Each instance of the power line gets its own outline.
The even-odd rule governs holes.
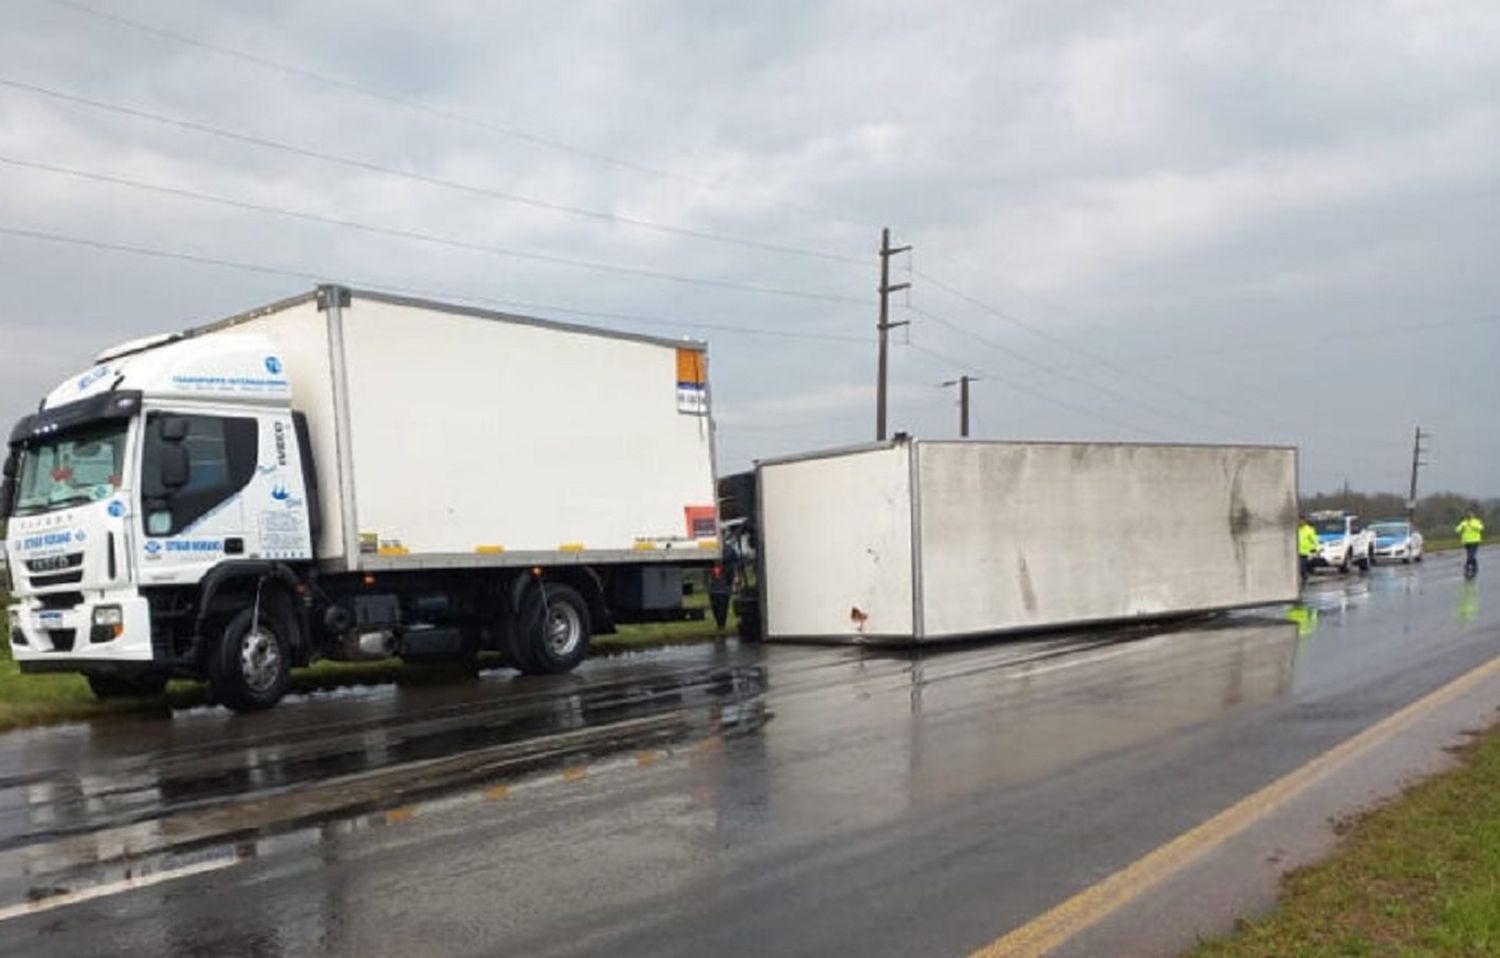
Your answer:
[[[1139,433],[1161,439],[1169,438],[1153,430],[1112,416],[1094,409],[1072,403],[1008,382],[1005,378],[972,363],[922,346],[915,342],[907,342],[905,347],[954,368],[961,369],[993,381],[1010,390],[1086,417],[1095,419],[1135,433]]]
[[[731,334],[768,336],[795,339],[857,343],[864,344],[868,341],[859,336],[791,331],[696,322],[687,322],[630,314],[537,303],[391,284],[385,282],[345,278],[346,282],[357,287],[395,294],[442,300],[463,300],[495,306],[612,319],[647,325],[702,329]],[[130,254],[140,256],[298,279],[319,283],[329,282],[330,276],[321,273],[227,259],[9,226],[0,225],[0,235]]]
[[[915,315],[944,326],[1008,356],[1017,362],[1040,371],[1052,377],[1068,381],[1106,396],[1114,400],[1129,403],[1154,414],[1177,415],[1178,411],[1156,406],[1109,387],[1076,376],[1056,367],[1040,362],[1001,343],[975,331],[942,315],[915,305],[908,305],[907,309]]]
[[[1203,406],[1238,424],[1244,420],[1244,416],[1170,385],[1155,381],[1115,362],[1075,346],[1047,331],[1025,322],[953,287],[930,275],[923,274],[913,268],[912,272],[952,295],[982,309],[1003,320],[1049,340],[1077,354],[1093,360],[1090,364],[1072,369],[1104,367],[1182,396],[1189,401]],[[1330,435],[1300,425],[1296,426],[1262,417],[1262,421],[1282,432],[1310,434],[1326,444],[1330,441]],[[1374,459],[1362,453],[1351,452],[1343,458],[1368,466],[1376,465]],[[1335,442],[1351,438],[1342,433],[1333,437]],[[1348,333],[1340,333],[1326,338],[1347,338]],[[963,267],[961,262],[952,257],[939,255]],[[971,272],[981,272],[971,267],[965,267]],[[1384,469],[1386,465],[1382,464],[1375,468]],[[1434,328],[1447,324],[1433,324]],[[1310,340],[1324,337],[1306,337]],[[1500,320],[1498,316],[1488,321]]]
[[[208,51],[303,80],[328,86],[359,96],[419,113],[448,122],[645,175],[666,179],[713,191],[732,192],[730,188],[681,173],[575,145],[513,126],[499,124],[466,114],[321,73],[98,9],[72,0],[49,0],[54,4],[94,18],[162,39]],[[780,199],[780,204],[864,227],[871,224],[822,207]]]
[[[421,231],[383,226],[247,201],[123,177],[12,157],[0,154],[0,163],[40,171],[250,211],[357,230],[368,233],[511,258],[522,259],[608,273],[633,276],[754,293],[867,306],[871,300],[835,294],[743,283],[706,277],[697,277],[604,262],[586,260],[478,243]]]
[[[1133,378],[1189,402],[1198,404],[1236,421],[1242,419],[1241,414],[1229,410],[1208,399],[1187,392],[1169,383],[1161,382],[1069,342],[1044,329],[1000,310],[924,272],[913,268],[913,274],[955,297],[987,312],[1007,322],[1077,354],[1091,359],[1098,365],[1111,370],[1124,377]]]
[[[1273,350],[1331,341],[1348,341],[1414,334],[1446,329],[1470,327],[1500,323],[1500,314],[1486,316],[1426,323],[1407,323],[1373,327],[1349,328],[1309,335],[1245,341],[1227,346],[1152,354],[1128,358],[1131,363],[1156,363],[1190,359],[1197,360],[1217,356],[1267,350]],[[1092,362],[1066,367],[1071,370],[1097,368],[1100,364]]]
[[[212,136],[235,142],[250,144],[332,164],[377,173],[454,191],[586,219],[688,238],[769,252],[862,266],[865,262],[850,256],[668,224],[526,196],[492,188],[387,166],[381,164],[185,119],[70,93],[1,76],[0,86],[94,109]]]

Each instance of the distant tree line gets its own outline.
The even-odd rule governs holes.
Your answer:
[[[1429,537],[1453,537],[1456,523],[1471,509],[1476,510],[1488,528],[1500,532],[1500,499],[1479,500],[1451,492],[1439,492],[1418,499],[1414,520],[1419,530]],[[1406,518],[1406,498],[1396,493],[1369,493],[1346,491],[1329,493],[1319,493],[1301,498],[1301,509],[1305,512],[1324,510],[1342,510],[1355,513],[1368,521]]]

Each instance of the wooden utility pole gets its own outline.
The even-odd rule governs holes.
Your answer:
[[[890,228],[882,228],[880,260],[879,313],[877,326],[878,340],[877,406],[876,415],[876,441],[885,441],[887,433],[888,334],[891,329],[906,325],[906,321],[890,323],[888,306],[889,294],[910,287],[910,283],[890,284],[889,279],[889,265],[891,256],[911,250],[911,246],[892,248],[890,244]]]
[[[1410,477],[1409,495],[1407,502],[1407,515],[1410,522],[1414,517],[1417,501],[1418,476],[1420,468],[1427,463],[1421,458],[1424,452],[1423,439],[1430,438],[1430,434],[1425,434],[1419,425],[1415,430]]]
[[[943,387],[959,386],[960,392],[960,436],[967,439],[970,434],[970,383],[976,379],[967,375],[962,375],[957,379],[944,382]]]

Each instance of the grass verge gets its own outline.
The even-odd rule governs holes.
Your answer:
[[[210,701],[204,683],[188,680],[172,681],[163,697],[97,701],[83,678],[77,674],[21,675],[10,654],[8,640],[0,640],[0,730],[137,713],[161,713],[169,709],[206,705]],[[408,665],[394,659],[381,661],[351,663],[322,661],[293,673],[292,692],[307,692],[398,681],[410,685],[453,681],[459,669],[453,666]],[[733,619],[722,632],[715,629],[711,620],[620,626],[617,634],[594,637],[590,655],[605,656],[658,646],[707,642],[734,634]],[[498,654],[482,654],[480,668],[499,667],[502,663]],[[9,603],[9,596],[0,587],[0,609]]]
[[[1246,958],[1268,956],[1311,958],[1375,955],[1426,956],[1500,956],[1500,729],[1491,729],[1465,748],[1462,766],[1411,788],[1402,798],[1354,821],[1332,857],[1287,876],[1278,910],[1265,918],[1245,921],[1235,936],[1206,943],[1190,953],[1195,958]]]

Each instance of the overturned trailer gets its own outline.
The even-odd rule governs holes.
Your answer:
[[[1299,587],[1295,542],[1297,506],[1295,448],[1160,444],[898,441],[759,462],[753,482],[726,485],[742,500],[753,490],[754,504],[739,503],[755,535],[755,589],[739,603],[742,622],[765,639],[912,643],[1092,624],[1164,618],[1294,600]]]

